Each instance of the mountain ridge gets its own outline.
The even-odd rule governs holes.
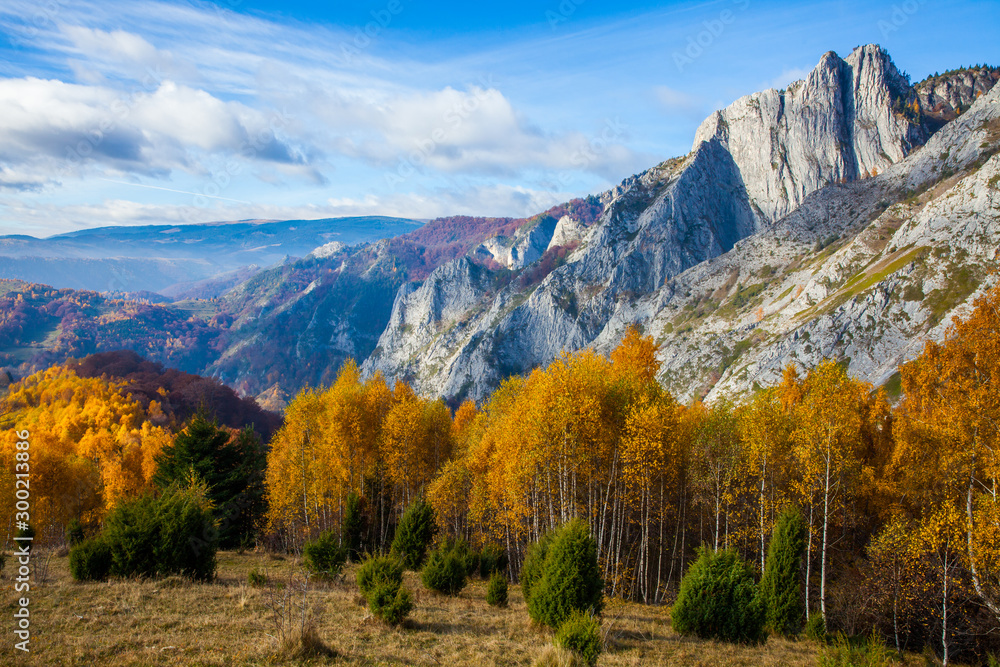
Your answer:
[[[661,382],[684,399],[743,394],[770,382],[787,362],[807,366],[827,357],[843,361],[854,374],[876,384],[890,383],[898,362],[914,355],[926,337],[940,339],[949,319],[994,279],[989,273],[997,238],[998,68],[959,69],[911,85],[881,47],[867,44],[842,59],[828,51],[806,78],[785,88],[753,93],[710,115],[699,127],[691,153],[664,161],[598,195],[576,200],[525,219],[456,217],[432,221],[407,234],[358,245],[325,242],[300,258],[261,270],[232,286],[208,308],[215,328],[201,370],[276,407],[303,386],[329,383],[344,359],[359,359],[363,372],[411,382],[419,392],[457,401],[487,396],[505,378],[547,363],[561,353],[589,346],[608,353],[634,324],[660,344]]]

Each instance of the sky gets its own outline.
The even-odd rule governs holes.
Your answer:
[[[919,0],[795,2],[720,0],[709,2],[615,2],[603,0],[552,0],[446,4],[424,0],[298,1],[5,0],[0,6],[0,234],[50,235],[106,225],[169,224],[245,219],[307,219],[360,215],[385,215],[422,219],[448,215],[529,216],[574,197],[601,192],[631,175],[690,149],[696,127],[710,112],[750,93],[803,78],[829,49],[845,57],[857,45],[879,42],[914,81],[957,66],[1000,63],[1000,3]]]

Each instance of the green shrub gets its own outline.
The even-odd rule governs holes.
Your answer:
[[[508,582],[505,576],[496,570],[491,576],[488,584],[486,600],[491,606],[503,607],[508,605]]]
[[[806,625],[805,630],[808,638],[821,642],[826,642],[827,638],[825,621],[821,613],[815,612],[810,615]]]
[[[358,585],[363,595],[367,597],[378,582],[386,582],[401,586],[403,575],[403,568],[396,559],[385,556],[369,556],[358,569],[356,576]]]
[[[559,627],[554,638],[554,644],[558,647],[571,650],[577,653],[590,665],[595,665],[603,647],[600,625],[591,614],[577,610],[572,613]]]
[[[156,575],[160,567],[156,557],[155,551],[160,541],[160,519],[158,515],[159,501],[154,496],[148,494],[131,500],[122,502],[115,506],[106,519],[103,535],[111,549],[112,555],[112,573],[119,576],[144,575],[151,576]]]
[[[155,551],[160,567],[160,574],[178,574],[197,580],[207,581],[215,578],[216,556],[219,544],[219,534],[207,495],[207,488],[200,484],[186,489],[169,490],[159,498],[158,517],[160,521],[160,535]]]
[[[389,624],[398,625],[413,608],[413,601],[411,593],[402,587],[403,567],[395,558],[383,556],[370,556],[359,568],[357,574],[357,582],[368,603],[369,608],[374,615]]]
[[[467,568],[465,558],[467,554],[467,547],[463,541],[454,542],[446,540],[429,556],[421,574],[421,580],[426,588],[448,595],[456,595],[467,585]]]
[[[832,646],[824,648],[820,656],[819,664],[823,667],[892,667],[898,663],[898,656],[886,646],[874,630],[869,637],[850,639],[839,633]]]
[[[524,599],[526,603],[530,600],[533,588],[542,577],[547,554],[555,535],[552,530],[541,535],[538,541],[529,546],[520,573],[520,583]]]
[[[118,504],[108,516],[102,535],[111,549],[112,559],[111,573],[117,576],[150,576],[179,574],[200,580],[209,580],[214,577],[218,544],[218,534],[203,484],[196,484],[186,489],[171,486],[159,498],[147,495]]]
[[[529,614],[534,621],[556,629],[575,611],[589,611],[595,614],[600,613],[603,605],[603,584],[597,560],[597,547],[586,522],[577,518],[561,527],[556,533],[545,557],[542,578],[532,587],[528,605]]]
[[[364,499],[353,491],[348,494],[343,522],[343,532],[345,545],[348,551],[348,557],[352,562],[356,562],[360,559],[364,542],[364,537],[367,527],[365,516]]]
[[[391,553],[399,558],[406,569],[419,570],[426,557],[427,551],[436,533],[437,529],[433,508],[422,499],[409,506],[404,513],[397,527],[395,536],[391,546]]]
[[[367,598],[370,609],[374,615],[383,621],[392,625],[399,625],[413,608],[413,600],[412,595],[408,589],[385,582],[380,582],[375,585]]]
[[[66,539],[70,547],[76,546],[84,541],[85,537],[83,526],[79,520],[73,517],[68,523],[66,529]]]
[[[6,560],[6,555],[4,552],[0,551],[0,572],[1,574],[5,566]]]
[[[799,578],[799,574],[805,547],[806,525],[800,513],[793,508],[782,513],[777,521],[768,550],[766,563],[759,590],[766,611],[766,624],[770,631],[787,636],[796,635],[803,625],[804,607]]]
[[[481,556],[481,552],[469,548],[464,555],[463,560],[467,575],[471,577],[477,574],[480,570]]]
[[[69,568],[74,581],[101,581],[107,579],[112,567],[112,558],[111,547],[103,537],[97,536],[86,540],[73,547],[69,554]]]
[[[339,539],[331,529],[322,533],[316,540],[306,543],[303,549],[303,558],[305,566],[316,575],[328,577],[332,577],[340,574],[347,559],[348,553],[348,548],[340,543]]]
[[[713,638],[731,642],[758,643],[766,639],[764,606],[758,595],[751,567],[732,550],[713,551],[703,546],[696,560],[682,580],[678,597],[671,613],[673,629],[683,635],[693,634],[702,638]]]
[[[505,551],[497,545],[490,544],[484,546],[480,554],[479,567],[480,576],[484,579],[489,578],[495,572],[502,572],[506,570],[508,565],[508,558]]]
[[[267,575],[256,568],[252,568],[248,574],[248,584],[257,587],[266,585],[268,581]]]

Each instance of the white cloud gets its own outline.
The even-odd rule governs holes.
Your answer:
[[[156,48],[141,36],[121,30],[115,30],[111,32],[79,26],[66,26],[63,31],[75,46],[90,57],[113,61],[120,60],[125,60],[147,65],[156,64],[159,54]]]
[[[16,218],[22,221],[15,230],[0,225],[0,234],[25,233],[37,236],[45,236],[74,229],[113,225],[168,224],[250,219],[312,219],[343,216],[380,215],[419,219],[459,215],[527,217],[573,197],[571,192],[540,190],[502,184],[484,186],[450,187],[411,193],[403,193],[380,196],[369,194],[358,197],[329,198],[320,204],[290,205],[235,203],[229,200],[203,199],[198,206],[189,202],[182,206],[144,203],[127,199],[109,198],[98,203],[63,205],[27,202],[15,197],[4,197],[0,188],[0,218]]]
[[[695,96],[661,85],[654,88],[654,94],[661,107],[668,112],[677,112],[689,115],[693,113],[696,114],[702,114],[704,110],[704,102]]]
[[[811,73],[811,68],[794,67],[784,69],[781,73],[769,81],[765,82],[760,86],[763,88],[772,88],[781,90],[787,88],[789,84],[795,81],[804,79]]]
[[[241,163],[240,174],[256,176],[257,192],[246,178],[231,186],[233,198],[286,201],[299,192],[317,208],[310,217],[360,211],[426,217],[439,214],[509,212],[528,215],[560,201],[554,199],[587,184],[614,182],[662,158],[639,154],[627,146],[632,133],[625,123],[588,109],[559,111],[564,120],[553,121],[545,105],[528,107],[534,97],[492,80],[490,71],[504,72],[505,65],[454,51],[438,60],[416,48],[387,58],[377,44],[346,61],[341,48],[353,35],[335,28],[267,20],[205,5],[85,0],[59,4],[58,11],[37,22],[31,42],[38,59],[22,70],[42,75],[0,79],[0,170],[0,193],[34,193],[37,205],[88,192],[89,179],[102,178],[183,188],[176,183],[208,183],[234,159]],[[89,224],[88,220],[169,221],[191,218],[182,201],[179,215],[168,205],[122,204],[136,196],[122,185],[105,204],[79,204],[60,215],[50,208],[46,213],[66,224]],[[10,0],[0,8],[0,21],[29,25],[38,8],[25,0]],[[26,207],[6,203],[0,223],[20,219],[45,224]],[[409,174],[400,190],[386,187],[387,178],[405,169]],[[522,47],[510,46],[495,58],[523,59]],[[233,216],[275,218],[256,206]],[[312,208],[276,208],[307,216]],[[499,179],[527,184],[523,189],[496,183]],[[328,202],[331,187],[348,196]],[[542,182],[559,182],[551,195]]]
[[[0,160],[8,165],[44,168],[56,174],[85,175],[91,166],[107,167],[123,172],[165,175],[176,168],[198,174],[204,171],[197,159],[197,152],[221,152],[265,161],[303,163],[303,156],[275,137],[268,117],[237,102],[225,102],[203,91],[165,81],[149,92],[141,91],[123,93],[107,87],[70,84],[56,80],[26,79],[0,79]]]

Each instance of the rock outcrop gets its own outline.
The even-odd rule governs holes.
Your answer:
[[[696,132],[694,146],[716,139],[730,153],[745,184],[748,196],[763,223],[770,223],[794,210],[811,192],[830,184],[851,181],[881,172],[904,157],[925,139],[922,129],[894,108],[907,99],[910,85],[881,47],[870,45],[856,49],[845,60],[828,51],[805,80],[792,83],[785,91],[769,90],[744,97],[706,119]]]
[[[870,354],[826,343],[805,348],[786,341],[772,347],[761,342],[801,332],[816,340],[819,331],[847,331],[871,313],[836,311],[846,304],[830,302],[836,280],[848,280],[827,264],[841,259],[828,253],[878,222],[891,204],[982,157],[984,141],[963,118],[931,144],[955,147],[950,156],[919,149],[930,133],[905,107],[917,94],[881,47],[865,45],[843,59],[827,52],[807,78],[782,91],[771,90],[744,97],[708,118],[698,130],[692,152],[643,172],[600,196],[606,210],[597,225],[576,232],[581,242],[564,263],[534,283],[517,280],[496,287],[480,276],[472,280],[469,259],[438,270],[426,287],[404,286],[397,295],[389,325],[362,369],[413,381],[420,392],[453,398],[486,396],[505,376],[547,363],[560,353],[590,345],[608,352],[632,323],[657,336],[664,364],[663,381],[681,395],[737,393],[769,378],[792,354],[851,357],[852,370],[879,382],[910,352],[909,341],[921,336],[909,329],[888,335],[883,343],[868,341]],[[536,248],[557,247],[575,225],[570,218],[551,227],[520,230],[514,239],[490,239],[472,257],[488,256],[507,267],[518,267],[510,248]],[[864,256],[866,269],[884,271],[913,249],[886,245]],[[760,349],[770,356],[753,367],[735,363]],[[984,97],[968,123],[988,121]],[[860,279],[870,294],[872,275]],[[754,280],[754,272],[767,273],[768,280]],[[433,304],[455,303],[448,312]]]

